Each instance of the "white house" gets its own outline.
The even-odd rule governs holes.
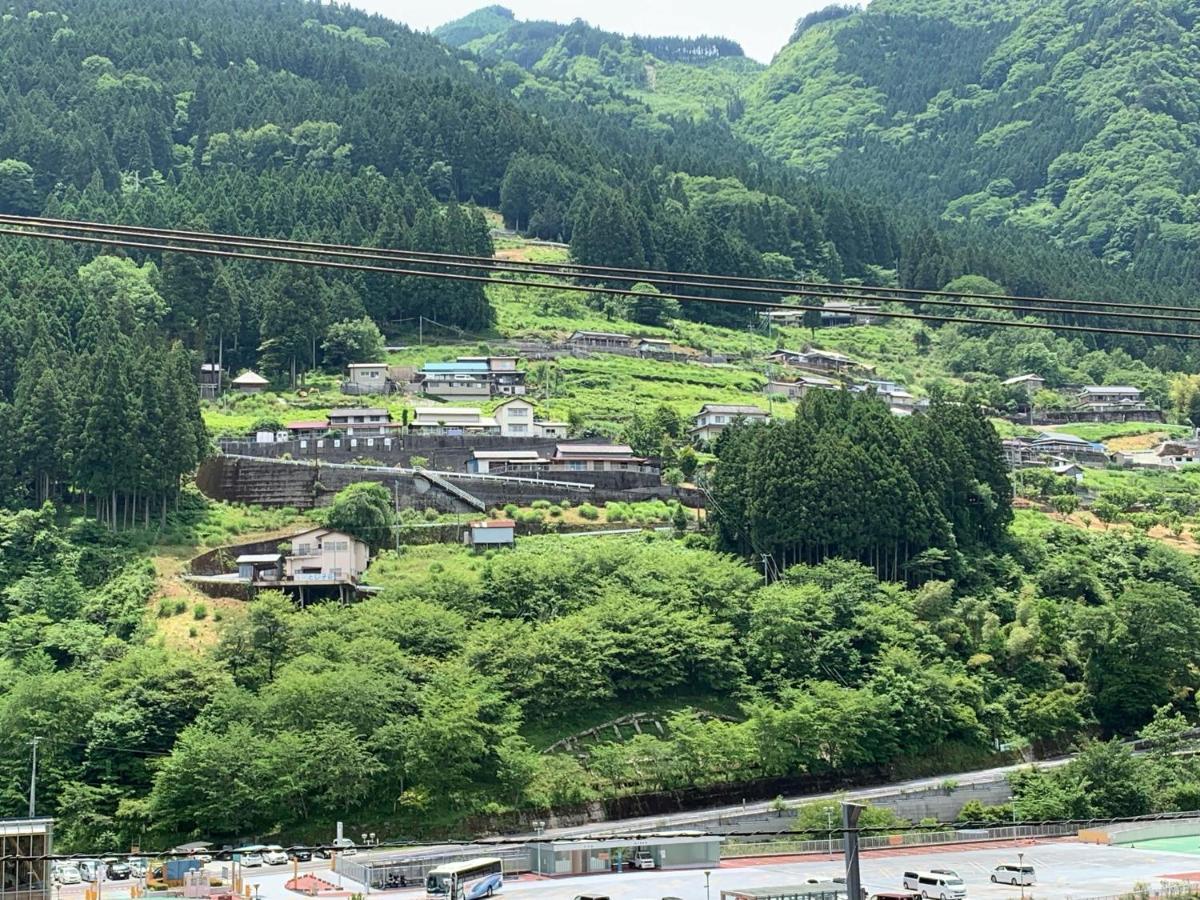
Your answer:
[[[768,413],[755,406],[718,404],[705,404],[694,418],[694,426],[690,433],[699,440],[707,442],[713,440],[727,427],[740,419],[748,423],[763,422],[769,421]]]
[[[498,405],[493,411],[492,415],[499,426],[501,435],[515,437],[531,437],[538,436],[534,421],[535,408],[533,404],[521,397],[513,397]]]
[[[555,455],[549,462],[548,469],[554,471],[582,472],[619,471],[645,471],[650,468],[647,459],[635,456],[630,446],[622,444],[570,443],[557,444]]]
[[[549,439],[554,439],[567,438],[569,433],[569,423],[558,421],[535,421],[534,423],[536,432],[538,437]]]
[[[393,426],[390,412],[384,408],[336,408],[328,413],[329,428],[344,433],[348,438],[381,437],[388,434]]]
[[[269,385],[269,381],[258,373],[248,370],[231,381],[231,385],[234,390],[247,394],[252,394],[259,393],[266,389]]]
[[[389,366],[385,363],[356,363],[348,365],[348,377],[341,387],[344,393],[357,395],[370,394],[382,394],[390,392],[392,386],[389,377]]]
[[[291,549],[283,558],[283,580],[297,583],[356,583],[366,571],[369,563],[369,550],[366,544],[342,532],[321,528],[314,528],[290,537]]]
[[[433,407],[416,407],[410,429],[415,433],[426,434],[463,434],[467,433],[486,434],[500,434],[500,426],[494,417],[484,416],[479,408],[469,407],[437,406]]]

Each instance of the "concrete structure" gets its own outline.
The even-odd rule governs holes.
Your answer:
[[[417,407],[410,428],[412,432],[418,434],[444,434],[448,435],[461,434],[501,434],[500,425],[494,417],[484,416],[479,408],[469,407],[437,406],[433,407]]]
[[[250,582],[279,581],[283,566],[283,555],[279,553],[266,553],[262,554],[245,554],[236,558],[239,580]]]
[[[231,387],[236,391],[247,394],[253,394],[262,392],[268,386],[270,381],[257,373],[252,371],[246,371],[231,381]]]
[[[341,388],[343,393],[354,395],[385,394],[392,392],[396,386],[394,382],[389,376],[389,367],[387,363],[356,363],[348,365],[348,377],[342,384]]]
[[[705,404],[694,418],[694,425],[690,432],[695,439],[704,442],[713,441],[726,427],[741,419],[748,423],[769,421],[769,415],[758,407],[746,405]]]
[[[1187,440],[1166,440],[1153,450],[1154,454],[1162,463],[1177,466],[1185,464],[1200,462],[1200,440],[1195,438]]]
[[[500,547],[510,547],[515,545],[515,521],[506,519],[476,521],[471,522],[463,536],[463,543],[477,549],[486,549]]]
[[[526,467],[541,466],[546,466],[549,460],[541,456],[537,450],[501,450],[495,451],[477,450],[472,452],[472,458],[466,463],[466,472],[474,474],[490,474],[496,472],[502,472],[510,466],[522,466]]]
[[[1022,391],[1026,396],[1031,398],[1040,390],[1044,388],[1045,384],[1045,379],[1035,374],[1029,373],[1004,380],[1001,385]]]
[[[549,840],[530,844],[530,868],[536,873],[549,876],[577,875],[593,873],[609,873],[619,867],[630,869],[635,853],[644,852],[649,853],[657,870],[714,868],[720,865],[720,847],[724,838],[701,833],[680,831],[655,833],[630,837],[612,836],[586,840]]]
[[[813,390],[837,390],[842,387],[841,383],[821,376],[813,375],[799,376],[795,381],[769,381],[765,388],[765,393],[778,396],[783,396],[794,401],[801,399]]]
[[[50,900],[52,888],[48,855],[52,854],[53,820],[48,818],[21,818],[17,819],[0,819],[0,900]]]
[[[558,421],[535,421],[535,428],[538,436],[547,439],[552,439],[567,438],[569,434],[569,423]]]
[[[628,350],[634,345],[634,338],[627,334],[586,331],[576,331],[567,338],[566,344],[572,348],[588,350],[608,350],[615,349]]]

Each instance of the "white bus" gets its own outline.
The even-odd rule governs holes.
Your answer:
[[[426,893],[433,896],[444,896],[450,892],[452,881],[457,881],[458,896],[448,900],[478,900],[485,897],[491,897],[503,887],[503,864],[500,858],[479,858],[440,866],[429,871],[426,878]]]

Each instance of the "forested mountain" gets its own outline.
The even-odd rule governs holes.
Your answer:
[[[1190,0],[1046,0],[875,0],[864,10],[836,6],[802,20],[786,49],[744,94],[744,109],[735,129],[775,157],[860,190],[915,203],[951,221],[1007,224],[1144,274],[1196,279],[1195,245],[1200,236],[1200,80],[1200,13]]]

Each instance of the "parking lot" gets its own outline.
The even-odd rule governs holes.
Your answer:
[[[1200,881],[1200,839],[1195,839],[1196,852],[1098,846],[1073,842],[1054,842],[1024,846],[908,851],[885,856],[873,855],[862,859],[863,886],[870,892],[901,889],[903,872],[935,868],[956,870],[964,880],[969,898],[983,900],[1018,900],[1021,888],[989,883],[990,872],[998,864],[1016,864],[1018,850],[1024,854],[1024,862],[1037,868],[1037,884],[1025,890],[1025,897],[1040,900],[1072,900],[1121,894],[1140,886],[1158,888],[1167,877],[1192,874]],[[520,878],[507,882],[503,894],[517,900],[569,900],[584,892],[602,893],[614,900],[657,900],[664,897],[677,897],[681,900],[719,900],[721,889],[796,885],[810,876],[824,880],[843,873],[840,859],[751,863],[730,861],[711,871],[707,893],[703,871],[641,871],[557,879]],[[296,896],[283,886],[292,874],[291,865],[247,870],[246,880],[263,900],[293,900]],[[351,892],[361,891],[362,887],[329,871],[329,861],[316,861],[299,866]],[[129,882],[106,885],[105,897],[114,900],[128,896]],[[382,893],[397,900],[424,897],[423,889]],[[64,886],[60,897],[72,899],[83,894],[79,886]],[[212,863],[208,869],[218,874],[222,863]]]

